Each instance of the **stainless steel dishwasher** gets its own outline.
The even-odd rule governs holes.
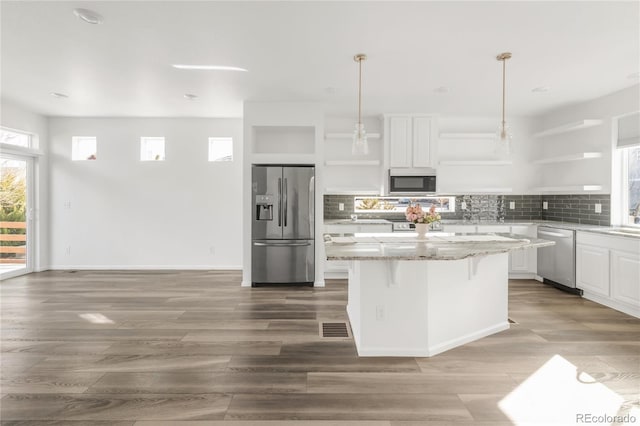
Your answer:
[[[580,295],[582,291],[576,288],[575,267],[575,230],[544,227],[542,226],[538,228],[537,234],[538,238],[548,240],[555,241],[555,245],[538,249],[537,262],[537,275],[543,278],[544,282],[555,286],[561,289]]]

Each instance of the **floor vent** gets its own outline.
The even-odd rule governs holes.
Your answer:
[[[323,338],[346,338],[350,337],[349,330],[347,324],[343,322],[320,322],[320,336]]]
[[[510,318],[508,318],[508,322],[511,324],[518,324],[518,323]]]

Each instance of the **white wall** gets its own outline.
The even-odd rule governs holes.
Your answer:
[[[0,125],[11,129],[24,131],[34,134],[34,147],[39,149],[43,155],[36,157],[34,163],[34,178],[36,183],[35,202],[35,232],[36,236],[35,243],[35,249],[34,270],[39,271],[48,269],[49,261],[48,249],[49,245],[49,213],[48,156],[48,125],[46,117],[36,114],[21,106],[2,98],[0,113]]]
[[[122,269],[221,269],[241,267],[242,226],[241,221],[242,135],[242,119],[152,118],[50,118],[51,238],[51,269],[81,268]],[[207,162],[208,136],[232,136],[234,141],[234,162]],[[166,162],[144,162],[140,160],[140,136],[165,136]],[[97,161],[71,161],[71,141],[73,136],[97,136]]]
[[[535,147],[538,157],[549,157],[565,155],[587,151],[599,151],[603,153],[603,157],[599,159],[545,166],[539,174],[541,186],[584,184],[593,183],[603,185],[602,190],[598,193],[611,193],[613,130],[613,118],[626,113],[640,110],[640,87],[637,85],[594,100],[557,109],[538,117],[536,125],[536,131],[541,131],[565,124],[587,119],[603,119],[603,124],[598,126],[535,140]]]

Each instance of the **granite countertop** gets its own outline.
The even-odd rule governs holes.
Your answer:
[[[429,234],[424,238],[398,233],[394,234],[384,233],[342,234],[325,234],[325,246],[327,260],[458,260],[476,256],[489,255],[508,252],[513,250],[542,247],[554,245],[554,242],[510,233],[479,234],[447,233],[442,232]]]
[[[471,221],[446,219],[441,221],[442,226],[450,225],[491,226],[501,225],[510,226],[516,225],[525,226],[532,225],[543,226],[560,229],[589,232],[625,238],[640,239],[640,230],[636,231],[632,230],[630,231],[626,228],[618,226],[604,226],[581,224],[570,222],[564,222],[544,220],[530,220],[526,221],[512,220],[506,220],[502,222],[496,221],[483,221],[473,222]],[[391,224],[389,220],[378,218],[368,219],[358,219],[356,222],[349,219],[326,219],[323,223],[333,225],[373,224]]]

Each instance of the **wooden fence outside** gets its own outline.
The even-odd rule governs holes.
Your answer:
[[[26,241],[27,237],[26,232],[22,234],[0,234],[0,263],[16,263],[18,264],[26,262]],[[0,228],[11,229],[26,229],[26,222],[8,222],[0,221]],[[21,242],[24,244],[12,245],[3,245],[2,242]]]

